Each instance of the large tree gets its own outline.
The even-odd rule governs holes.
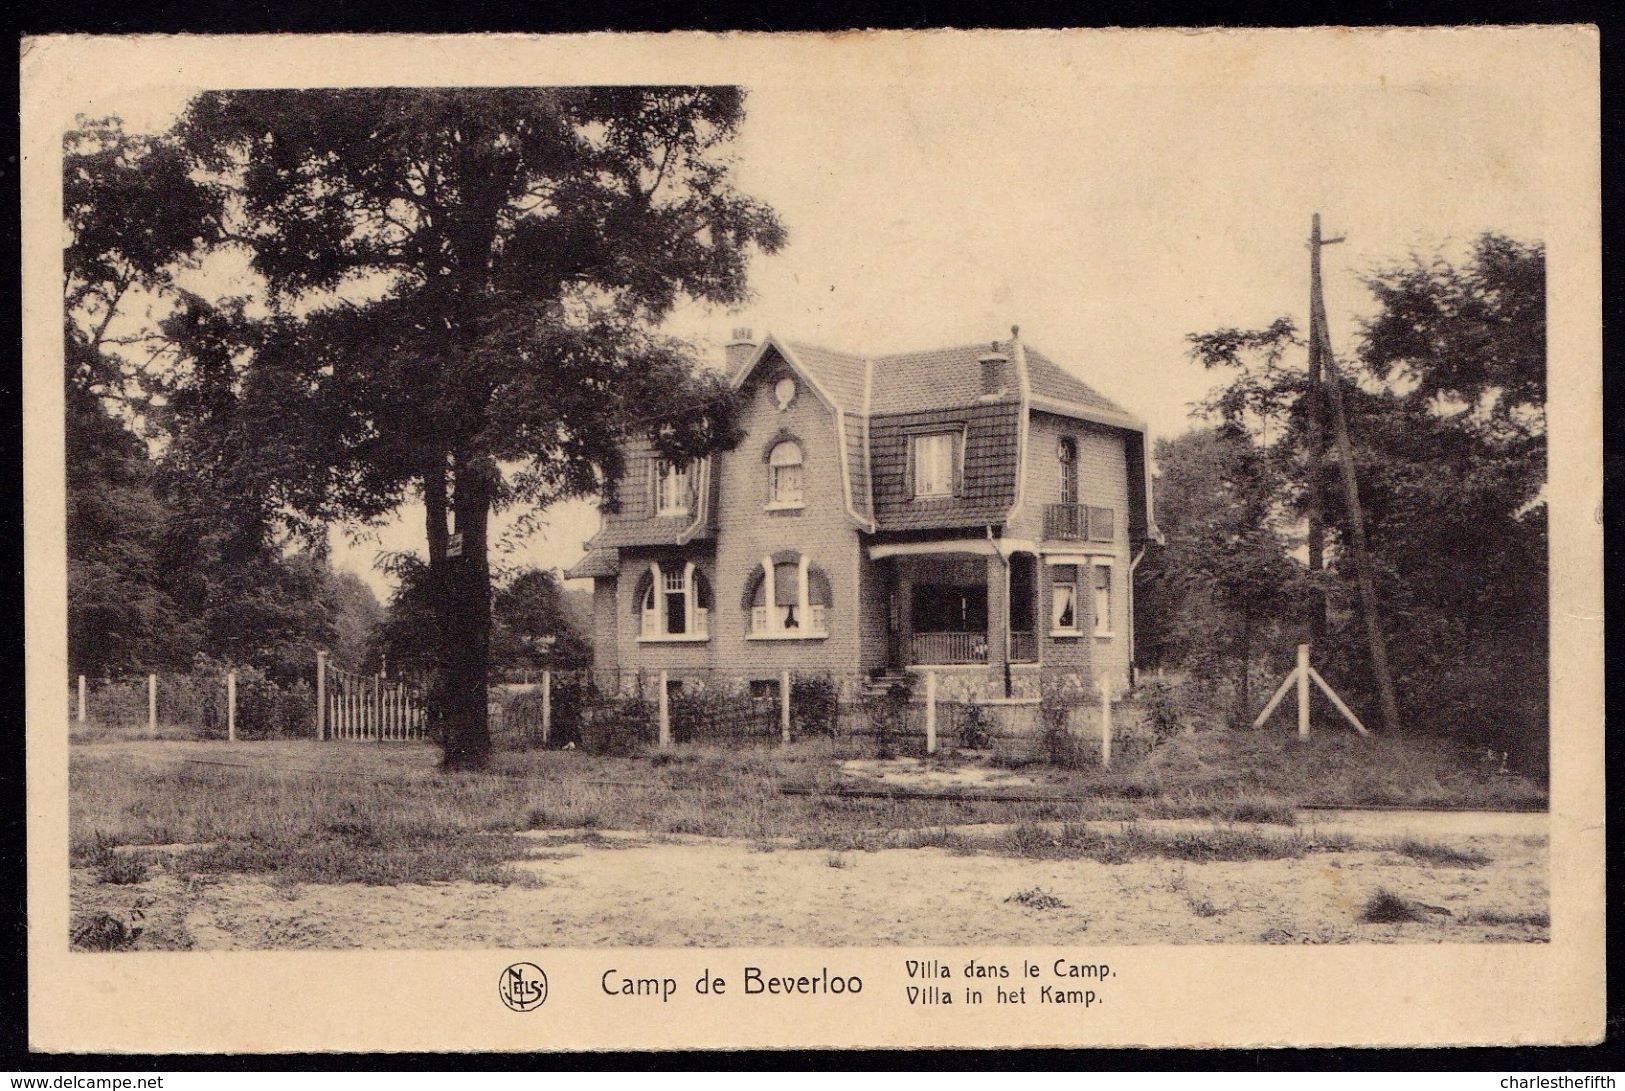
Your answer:
[[[733,188],[729,150],[743,117],[743,94],[735,88],[584,88],[229,92],[195,100],[179,128],[185,146],[229,194],[230,236],[247,248],[276,312],[235,379],[255,422],[258,465],[275,470],[274,501],[313,519],[377,519],[418,495],[426,512],[428,598],[440,631],[429,709],[452,769],[482,765],[489,751],[485,690],[492,620],[487,529],[492,512],[512,503],[541,508],[561,498],[613,490],[627,437],[646,433],[669,458],[703,454],[737,440],[731,400],[721,376],[698,371],[688,350],[658,333],[661,320],[683,299],[733,304],[745,298],[748,254],[780,247],[784,233],[771,211]]]

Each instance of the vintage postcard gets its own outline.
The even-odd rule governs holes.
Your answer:
[[[486,36],[44,37],[22,42],[31,1043],[48,1051],[564,1050],[783,1047],[1414,1045],[1596,1042],[1604,1030],[1599,45],[1594,27],[1518,28]]]

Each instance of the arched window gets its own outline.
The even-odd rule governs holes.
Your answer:
[[[819,569],[810,565],[805,555],[782,553],[764,559],[747,584],[746,604],[750,612],[750,636],[758,638],[806,638],[826,636],[831,595],[828,577]]]
[[[691,561],[680,566],[673,565],[663,571],[660,564],[654,562],[638,583],[635,604],[640,619],[639,638],[643,640],[679,639],[708,640],[711,597],[709,582]]]
[[[770,487],[769,496],[770,507],[794,507],[803,505],[803,458],[801,446],[793,440],[784,440],[774,445],[769,456]]]
[[[1078,461],[1076,441],[1070,437],[1063,437],[1059,443],[1060,485],[1059,503],[1074,504],[1078,502]]]

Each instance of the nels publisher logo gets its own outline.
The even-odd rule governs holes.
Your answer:
[[[548,990],[546,974],[539,966],[528,962],[519,962],[509,966],[502,972],[499,984],[499,995],[506,1006],[515,1011],[528,1011],[538,1007],[546,1001]]]

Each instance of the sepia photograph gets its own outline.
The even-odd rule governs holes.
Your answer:
[[[1550,947],[1554,937],[1554,751],[1602,729],[1554,717],[1554,510],[1566,493],[1547,438],[1557,383],[1600,405],[1595,359],[1553,360],[1548,252],[1574,212],[1533,69],[1468,82],[1383,58],[1393,44],[1369,32],[1346,79],[1256,78],[1208,36],[975,34],[864,41],[692,39],[749,53],[737,67],[656,65],[614,80],[563,77],[549,64],[285,81],[157,72],[53,102],[60,245],[59,457],[59,486],[62,649],[49,653],[54,718],[27,726],[65,749],[65,927],[40,941],[117,966],[135,952],[620,950],[581,989],[664,1002],[665,976],[626,970],[641,949],[754,949],[755,985],[774,980],[774,949],[822,949],[804,993],[863,990],[840,949],[920,948],[893,990],[907,1009],[974,1002],[1007,984],[985,949],[1057,949],[1022,1003],[1091,1006],[1111,987],[1104,947]],[[504,957],[501,1002],[514,1012],[547,997],[546,961]]]

